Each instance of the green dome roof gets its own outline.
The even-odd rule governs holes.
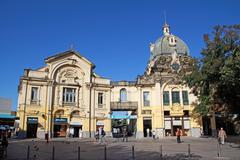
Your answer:
[[[189,55],[189,49],[185,42],[178,37],[174,35],[170,34],[166,34],[160,38],[153,44],[152,45],[150,60],[151,60],[157,56],[159,55],[166,54],[164,55],[168,54],[170,55],[176,51],[177,54],[180,55]]]

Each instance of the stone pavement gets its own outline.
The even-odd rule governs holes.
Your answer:
[[[78,146],[80,146],[80,159],[83,160],[142,160],[184,160],[188,159],[195,160],[212,160],[216,159],[229,160],[240,160],[240,146],[236,144],[231,143],[227,143],[223,145],[219,145],[215,138],[201,138],[183,137],[182,140],[183,142],[179,144],[176,143],[176,137],[166,137],[168,138],[154,140],[150,139],[145,139],[137,140],[133,138],[129,138],[129,142],[121,142],[121,139],[117,139],[107,138],[105,145],[99,144],[92,139],[89,138],[85,139],[72,138],[74,139],[57,138],[53,139],[48,143],[43,140],[38,139],[12,140],[9,143],[7,160],[23,160],[27,159],[27,151],[28,145],[30,148],[29,159],[44,160],[78,160]],[[162,159],[160,155],[161,149],[162,146]],[[132,146],[134,146],[134,152],[132,152]],[[106,154],[104,154],[105,147],[106,146]],[[187,145],[190,144],[190,151]],[[53,153],[53,145],[54,147],[54,156]],[[189,157],[189,152],[191,157]]]

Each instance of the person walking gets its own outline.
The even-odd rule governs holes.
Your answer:
[[[101,144],[106,143],[104,141],[104,137],[106,134],[103,128],[104,127],[99,127],[99,132],[98,130],[99,138],[99,144]]]
[[[225,130],[221,127],[218,133],[218,137],[220,141],[221,144],[224,144],[225,140],[226,137],[227,139],[227,136]]]
[[[177,143],[181,143],[182,130],[178,128],[177,129],[176,133],[177,139]]]
[[[154,140],[156,139],[156,133],[154,129],[152,132],[153,141]]]
[[[150,129],[148,127],[146,131],[147,133],[147,137],[150,137]]]
[[[125,126],[123,129],[123,137],[122,141],[124,142],[124,141],[128,142],[128,135],[127,128]]]

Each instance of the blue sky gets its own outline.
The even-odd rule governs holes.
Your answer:
[[[210,33],[214,25],[221,24],[236,24],[240,22],[240,10],[239,12],[240,1],[236,0],[220,0],[216,1],[202,0],[197,1],[189,0],[173,0],[169,1],[155,0],[50,0],[20,0],[0,0],[0,54],[1,60],[0,97],[9,98],[13,100],[13,109],[15,109],[17,104],[17,88],[20,76],[23,75],[23,70],[26,68],[36,69],[44,65],[44,58],[69,49],[72,43],[74,45],[74,49],[78,50],[81,54],[93,62],[96,66],[95,72],[104,77],[110,78],[112,80],[135,80],[136,76],[143,73],[150,55],[149,50],[149,42],[155,42],[162,34],[162,26],[164,22],[164,9],[167,14],[167,22],[171,28],[171,32],[185,41],[189,47],[191,55],[199,58],[201,50],[204,46],[202,38],[204,33]]]

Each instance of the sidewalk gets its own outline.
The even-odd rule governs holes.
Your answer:
[[[33,139],[10,141],[8,149],[8,160],[21,160],[26,159],[27,155],[27,147],[30,146],[30,153],[29,155],[31,159],[40,160],[51,160],[53,155],[53,147],[54,149],[54,156],[55,160],[76,160],[78,155],[78,148],[80,145],[80,151],[81,159],[88,160],[104,160],[105,158],[104,151],[106,146],[106,152],[107,160],[127,160],[132,159],[132,148],[134,145],[134,152],[135,160],[159,160],[160,153],[160,149],[162,146],[162,160],[184,160],[188,159],[189,151],[192,160],[210,160],[219,159],[218,154],[220,148],[221,154],[221,159],[239,160],[240,154],[240,148],[233,147],[228,143],[219,146],[217,140],[213,138],[202,138],[182,137],[183,143],[177,144],[176,141],[176,137],[168,137],[163,139],[159,139],[155,140],[147,138],[138,140],[130,137],[128,142],[122,142],[121,139],[109,138],[106,139],[106,145],[100,145],[92,138],[85,138],[81,139],[77,138],[54,138],[47,144],[45,140],[39,139]],[[220,147],[218,150],[218,146]]]

